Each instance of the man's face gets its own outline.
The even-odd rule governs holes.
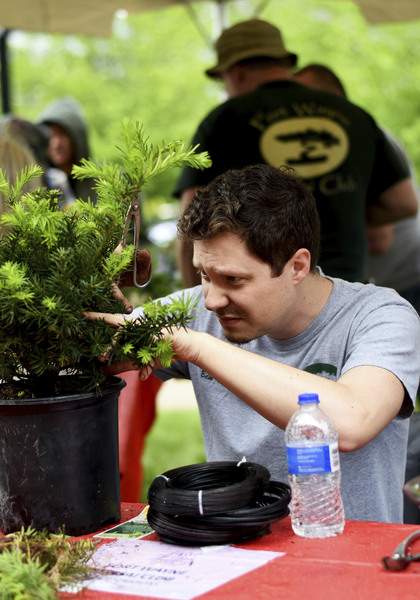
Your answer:
[[[270,266],[249,252],[245,244],[235,233],[223,233],[209,240],[194,241],[194,264],[201,275],[206,308],[216,314],[223,329],[226,338],[233,342],[242,343],[266,335],[279,339],[289,337],[289,329],[295,302],[295,286],[292,281],[288,262],[281,275],[273,277]]]
[[[73,163],[73,147],[71,139],[64,129],[58,125],[54,124],[50,126],[50,138],[48,148],[48,155],[51,162],[54,166],[70,173]]]

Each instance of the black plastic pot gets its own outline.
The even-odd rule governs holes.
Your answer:
[[[42,398],[18,399],[0,399],[0,529],[7,533],[31,525],[39,530],[57,531],[63,528],[66,534],[79,535],[95,531],[108,522],[118,521],[120,516],[119,470],[118,457],[118,395],[125,384],[120,378],[113,378],[99,394],[91,392]]]

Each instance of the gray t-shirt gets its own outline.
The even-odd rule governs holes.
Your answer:
[[[394,419],[377,437],[361,449],[347,453],[341,453],[342,491],[346,517],[352,519],[398,522],[402,520],[402,488],[404,481],[408,424],[407,416],[411,413],[419,379],[420,360],[416,351],[420,343],[420,320],[412,307],[393,290],[333,279],[334,286],[327,304],[306,330],[291,339],[281,341],[265,336],[240,345],[244,349],[301,369],[335,380],[351,368],[364,365],[378,366],[391,371],[404,384],[406,395],[399,418]],[[265,465],[270,471],[273,479],[287,481],[287,463],[283,431],[256,412],[203,370],[193,364],[177,361],[168,369],[158,371],[157,375],[163,379],[182,377],[191,378],[199,407],[208,460],[238,460],[245,456],[247,460]],[[205,308],[200,286],[184,292],[197,296],[199,300],[190,328],[209,333],[220,339],[225,339],[217,317]]]

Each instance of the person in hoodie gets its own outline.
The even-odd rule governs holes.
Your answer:
[[[51,165],[48,155],[49,137],[50,133],[49,128],[45,125],[38,125],[28,120],[12,115],[8,115],[0,119],[0,138],[6,136],[27,149],[33,157],[34,161],[42,168],[43,172],[41,184],[49,189],[55,189],[60,192],[61,198],[59,206],[62,208],[74,200],[74,194],[70,186],[67,174],[62,170]]]
[[[73,177],[72,172],[73,166],[79,164],[83,158],[89,159],[90,155],[88,137],[87,124],[80,106],[74,99],[67,97],[55,101],[46,107],[38,119],[38,124],[49,127],[49,140],[47,152],[49,161],[53,167],[62,171],[66,174],[70,189],[63,199],[63,207],[68,206],[77,198],[96,200],[93,179],[78,180]],[[52,188],[57,187],[52,180],[48,186]]]

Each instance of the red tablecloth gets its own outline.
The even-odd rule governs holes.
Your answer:
[[[403,572],[394,573],[385,571],[381,563],[382,556],[390,554],[402,539],[420,527],[413,525],[401,525],[370,522],[348,521],[342,536],[320,540],[303,539],[292,533],[289,517],[273,525],[271,533],[255,541],[241,544],[241,548],[281,551],[286,552],[286,556],[278,558],[266,565],[204,594],[200,598],[225,600],[233,598],[240,600],[395,600],[420,600],[420,563],[413,563]],[[61,594],[61,598],[76,600],[128,600],[145,596],[120,595],[85,590],[77,595]],[[141,504],[122,504],[122,521],[127,520],[140,512]],[[414,546],[414,553],[420,553],[420,540],[419,547]]]

